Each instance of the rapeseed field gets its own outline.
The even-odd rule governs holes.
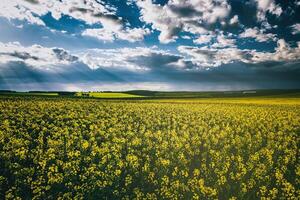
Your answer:
[[[35,97],[29,98],[15,97],[7,98],[1,97],[0,102],[0,199],[7,199],[298,199],[300,195],[300,165],[299,160],[300,106],[297,99],[291,100],[254,99],[234,100],[148,100],[140,101],[51,98]]]

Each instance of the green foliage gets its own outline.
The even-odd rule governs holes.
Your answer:
[[[45,98],[20,98],[0,98],[0,199],[7,199],[261,199],[296,199],[300,196],[299,177],[300,173],[299,154],[300,105],[295,103],[278,102],[265,104],[260,101],[254,102],[225,100],[221,102],[197,101],[99,101],[91,99]]]

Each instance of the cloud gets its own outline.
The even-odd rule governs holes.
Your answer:
[[[25,20],[30,23],[33,24],[41,25],[45,25],[43,21],[38,17],[34,16],[34,14],[27,8],[29,7],[35,10],[35,15],[39,15],[39,16],[43,15],[47,13],[47,10],[46,10],[42,8],[40,10],[36,9],[35,5],[27,1],[6,0],[3,0],[0,5],[0,16],[8,19],[12,19]]]
[[[200,69],[200,70],[207,67],[216,67],[225,64],[231,63],[235,61],[247,62],[247,51],[238,49],[233,47],[220,49],[214,48],[204,47],[182,46],[178,46],[178,51],[183,54],[185,54],[191,57],[191,60],[196,67],[197,65],[196,69]]]
[[[97,29],[87,29],[81,34],[99,38],[97,39],[111,41],[115,39],[127,40],[131,42],[142,40],[149,32],[147,29],[135,28],[132,29],[125,26],[123,19],[117,16],[115,8],[107,5],[103,1],[89,0],[82,1],[76,0],[63,0],[59,1],[47,0],[40,1],[10,0],[2,0],[5,1],[0,4],[0,16],[10,19],[24,20],[31,24],[46,26],[40,17],[50,13],[53,18],[57,20],[61,19],[63,15],[69,16],[77,20],[83,21],[85,23],[90,25],[101,24],[103,28]]]
[[[298,42],[298,47],[292,48],[286,43],[284,39],[280,39],[277,43],[277,47],[275,48],[275,52],[259,52],[255,50],[250,50],[246,49],[242,50],[235,47],[224,48],[220,49],[212,47],[207,47],[179,46],[178,51],[183,54],[185,54],[191,57],[191,61],[196,65],[198,69],[202,69],[206,67],[217,67],[226,64],[237,62],[241,62],[249,64],[255,64],[267,62],[284,62],[288,63],[299,62],[300,58],[300,42]]]
[[[239,33],[240,38],[253,38],[257,41],[259,42],[276,41],[277,39],[276,35],[271,33],[264,33],[262,29],[258,29],[257,27],[253,28],[249,28],[245,29],[245,31],[240,34]]]
[[[147,23],[152,24],[152,29],[156,29],[161,31],[161,34],[159,36],[159,40],[163,43],[168,43],[174,41],[177,37],[178,32],[180,32],[182,24],[181,23],[179,19],[171,16],[170,17],[171,13],[168,9],[164,9],[162,6],[154,4],[151,1],[148,0],[144,1],[137,1],[137,5],[141,8],[141,20],[146,22]]]
[[[14,42],[12,43],[0,43],[0,63],[4,64],[11,62],[20,62],[25,64],[31,66],[35,67],[40,70],[44,70],[53,71],[63,69],[55,67],[58,65],[69,65],[78,61],[77,57],[70,54],[66,50],[59,48],[49,48],[43,47],[39,45],[34,45],[27,47],[22,46],[19,42]]]
[[[184,57],[178,55],[172,54],[166,51],[160,50],[156,48],[151,48],[137,47],[135,48],[130,48],[108,49],[91,49],[83,52],[77,56],[81,58],[81,61],[89,66],[93,69],[102,68],[108,69],[125,70],[137,72],[142,72],[154,70],[163,70],[163,68],[176,68],[177,64],[176,63]]]
[[[103,21],[107,20],[105,15],[110,15],[114,14],[113,9],[110,10],[106,7],[94,0],[79,1],[75,0],[65,0],[59,1],[45,0],[41,1],[9,0],[2,0],[0,12],[0,16],[11,19],[25,20],[32,24],[45,25],[39,17],[49,13],[57,20],[60,19],[63,15],[67,15],[79,20],[81,20],[89,24],[94,24]]]
[[[222,48],[229,47],[233,47],[237,46],[235,44],[236,40],[234,39],[232,39],[227,36],[225,36],[223,32],[221,32],[217,35],[216,40],[216,42],[212,45],[211,46],[215,48]]]
[[[92,70],[103,69],[115,71],[121,71],[142,72],[152,70],[163,70],[163,68],[175,68],[179,66],[177,62],[183,58],[182,56],[170,53],[166,51],[157,49],[156,47],[149,48],[145,47],[125,48],[103,49],[90,49],[75,53],[71,53],[61,48],[54,47],[52,48],[44,47],[39,45],[23,46],[17,42],[11,43],[0,43],[0,64],[15,63],[22,63],[37,70],[52,72],[54,73],[60,71],[72,70],[72,65],[83,64]]]
[[[294,34],[295,35],[300,33],[300,23],[297,23],[291,26],[292,30],[292,34]]]
[[[51,72],[64,71],[68,70],[72,71],[72,65],[81,64],[85,64],[90,70],[103,69],[113,71],[125,71],[137,73],[143,73],[149,71],[169,71],[202,70],[203,68],[216,67],[226,64],[237,62],[241,62],[251,64],[267,62],[298,62],[300,59],[300,42],[298,42],[298,46],[293,48],[283,39],[278,40],[275,52],[269,52],[244,49],[242,50],[237,48],[233,39],[229,39],[221,34],[216,37],[217,42],[209,46],[198,47],[190,46],[178,46],[178,54],[171,53],[165,50],[161,50],[156,47],[149,48],[147,47],[123,48],[105,49],[93,49],[85,50],[75,53],[71,53],[61,48],[55,47],[51,48],[35,45],[24,47],[19,42],[9,43],[0,43],[0,63],[11,63],[9,62],[23,63],[38,70]]]
[[[281,7],[277,4],[276,5],[275,0],[255,0],[257,4],[257,19],[260,21],[266,21],[266,14],[267,12],[277,16],[280,16],[282,13],[283,12]]]
[[[140,19],[145,22],[152,25],[152,28],[160,31],[159,39],[161,43],[166,43],[173,42],[177,39],[180,32],[184,31],[189,32],[193,34],[200,34],[207,33],[207,27],[218,22],[225,23],[226,18],[228,17],[231,9],[231,7],[226,0],[187,0],[183,1],[175,0],[170,1],[164,6],[158,4],[154,4],[151,0],[138,0],[137,4],[140,9],[141,16]]]
[[[192,41],[196,44],[200,44],[209,43],[213,37],[213,35],[212,34],[209,34],[205,35],[201,35],[196,39]]]
[[[98,28],[100,29],[87,29],[82,32],[82,36],[86,36],[91,37],[99,39],[97,40],[107,41],[111,42],[115,40],[115,37],[114,32],[110,31],[109,31],[103,28]]]
[[[103,88],[107,84],[116,85],[119,83],[123,83],[121,88],[126,88],[125,85],[131,88],[148,89],[147,85],[153,89],[163,85],[162,89],[170,83],[155,83],[155,81],[159,81],[163,76],[167,76],[168,71],[174,71],[179,70],[180,66],[178,64],[183,57],[155,48],[145,48],[141,47],[133,48],[105,49],[93,49],[85,50],[80,53],[73,54],[63,49],[54,47],[54,48],[43,47],[38,45],[24,46],[16,42],[14,43],[0,43],[0,88],[28,88],[26,89],[39,88],[45,90],[61,89],[82,88]],[[139,83],[141,87],[133,86]],[[146,84],[147,80],[151,81]]]
[[[107,29],[103,28],[98,28],[100,29],[86,29],[82,34],[83,36],[87,36],[96,38],[100,40],[107,41],[111,42],[115,40],[115,39],[124,40],[131,42],[135,42],[144,40],[145,35],[149,35],[150,34],[150,30],[146,28],[146,29],[141,28],[137,28],[129,29],[128,28],[123,30],[123,29],[116,31],[111,31]]]
[[[237,15],[234,15],[234,17],[230,19],[229,23],[232,25],[235,24],[239,23],[239,20]]]
[[[283,39],[279,39],[277,43],[277,47],[275,48],[275,52],[271,53],[267,52],[256,52],[253,56],[251,60],[255,63],[260,62],[272,61],[283,62],[288,62],[299,61],[300,59],[300,42],[297,43],[297,47],[293,48],[291,48],[287,42]]]
[[[202,34],[198,36],[199,37],[195,39],[192,41],[196,44],[201,44],[214,43],[210,45],[212,46],[211,47],[217,48],[234,47],[235,47],[236,39],[232,38],[233,36],[233,34],[228,33],[230,34],[225,35],[223,31],[220,31],[216,33],[211,31],[210,30],[209,34]]]

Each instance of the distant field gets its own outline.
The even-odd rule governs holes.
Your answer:
[[[36,92],[38,93],[30,92],[31,93],[27,92],[8,92],[10,93],[5,92],[1,92],[0,95],[6,95],[21,96],[57,96],[60,94],[53,92],[54,93],[48,92]]]
[[[79,97],[83,97],[82,93],[69,93],[71,94],[65,93],[61,94],[58,92],[16,92],[9,92],[11,93],[5,92],[0,92],[0,95],[9,96],[60,96]],[[126,98],[135,98],[144,97],[144,96],[117,92],[91,92],[89,93],[85,93],[89,95],[84,97],[101,98],[121,98],[119,99]]]
[[[124,93],[114,92],[92,92],[87,94],[89,94],[89,97],[100,98],[135,98],[144,97],[141,95],[137,95]],[[77,93],[76,96],[83,96],[82,93]]]
[[[219,100],[224,98],[229,99],[233,98],[234,99],[240,98],[245,100],[247,98],[266,98],[264,99],[273,98],[300,98],[300,90],[268,90],[246,91],[242,91],[210,92],[182,92],[184,91],[175,92],[149,91],[138,90],[134,91],[114,92],[50,92],[34,92],[36,91],[28,92],[6,92],[0,91],[0,95],[26,96],[55,96],[81,97],[90,98],[117,99],[134,99],[136,98],[141,100],[144,99],[210,99],[210,100],[214,99]]]
[[[156,98],[161,98],[165,99],[170,98],[170,99],[183,98],[233,98],[240,97],[238,98],[251,97],[271,97],[269,98],[278,97],[284,97],[282,98],[291,97],[300,97],[300,90],[264,90],[242,91],[212,91],[204,92],[206,91],[195,92],[185,91],[187,92],[181,91],[168,92],[156,91],[149,91],[137,90],[135,91],[131,91],[125,92],[129,94],[140,95],[142,95],[147,97]]]

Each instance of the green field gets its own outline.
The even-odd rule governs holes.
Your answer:
[[[144,96],[140,95],[130,94],[118,92],[88,92],[90,93],[86,93],[90,96],[88,97],[97,98],[122,98],[120,99],[125,98],[139,98]],[[81,97],[83,96],[82,93],[77,93],[76,96]]]
[[[299,161],[300,131],[300,98],[297,92],[270,94],[248,97],[206,97],[180,98],[180,96],[160,99],[132,98],[101,99],[93,98],[25,95],[0,95],[0,199],[222,199],[297,199],[300,195],[300,165]],[[122,96],[124,93],[113,93]]]

